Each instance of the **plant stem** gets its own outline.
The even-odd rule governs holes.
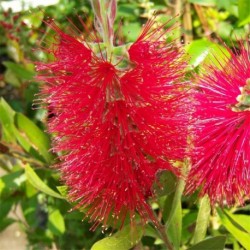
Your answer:
[[[210,39],[211,32],[209,28],[209,25],[207,20],[203,12],[203,10],[202,6],[198,5],[199,4],[195,4],[193,5],[196,11],[202,25],[202,27],[205,33],[205,36],[208,36]]]
[[[102,20],[103,36],[103,41],[106,47],[107,59],[107,60],[111,60],[111,58],[113,47],[113,36],[109,26],[109,18],[108,16],[105,2],[107,1],[103,0],[100,0],[100,11]]]
[[[166,231],[165,226],[161,224],[156,216],[155,215],[154,221],[151,222],[154,224],[154,225],[156,229],[160,235],[166,246],[168,250],[174,250],[174,248],[171,242],[166,233]]]
[[[183,22],[184,30],[185,30],[184,34],[184,38],[185,44],[187,44],[193,40],[192,28],[192,24],[191,9],[190,4],[187,0],[184,5],[184,9]]]

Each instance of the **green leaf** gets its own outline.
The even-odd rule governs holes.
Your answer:
[[[20,64],[12,62],[3,62],[4,65],[19,78],[25,80],[29,80],[33,78],[35,74],[34,72],[29,70],[25,68]]]
[[[175,188],[175,192],[170,193],[167,197],[165,201],[163,213],[163,219],[166,223],[165,222],[166,233],[168,234],[171,241],[177,250],[178,249],[179,249],[181,239],[182,227],[182,208],[181,199],[184,188],[185,183],[183,179],[179,179]]]
[[[3,137],[2,139],[7,142],[15,142],[15,133],[14,118],[15,112],[3,98],[1,98],[0,103],[0,121],[3,133],[2,137]]]
[[[232,24],[229,24],[231,23],[224,21],[222,21],[218,23],[217,32],[219,36],[223,39],[230,39],[231,31],[232,33],[233,28]]]
[[[243,39],[244,41],[244,38],[248,36],[248,30],[243,27],[239,28],[234,28],[233,33],[232,31],[231,37],[232,41],[234,41],[238,42],[239,39]]]
[[[210,217],[211,208],[210,207],[210,201],[208,196],[204,196],[201,200],[200,203],[198,215],[197,219],[196,224],[195,230],[193,238],[193,243],[195,244],[201,241],[205,238],[209,221]]]
[[[127,25],[123,25],[122,30],[123,34],[127,37],[127,41],[130,42],[131,42],[135,41],[138,37],[141,31],[141,27],[140,23],[136,22],[132,23],[128,23]]]
[[[228,216],[232,218],[233,222],[234,221],[247,232],[250,234],[250,217],[249,215],[237,214],[230,214],[229,212],[225,211],[225,212]]]
[[[183,213],[184,215],[182,221],[182,243],[183,245],[187,243],[193,236],[195,228],[195,223],[197,218],[197,214],[198,212],[196,210],[194,211],[187,209],[183,209]]]
[[[235,15],[233,16],[238,17],[238,0],[217,0],[217,8],[220,9],[224,9],[232,15]]]
[[[23,61],[24,59],[24,53],[21,47],[22,46],[20,42],[20,44],[15,40],[8,39],[7,44],[7,50],[8,54],[14,61],[19,62]]]
[[[250,22],[250,1],[248,0],[238,0],[238,6],[239,22],[239,26],[242,26]]]
[[[32,12],[23,16],[22,19],[22,20],[28,27],[33,28],[39,28],[41,26],[44,15],[44,12],[42,11],[36,11]]]
[[[55,187],[57,188],[59,192],[63,197],[67,197],[68,191],[68,187],[66,186],[59,186]]]
[[[25,195],[21,201],[21,204],[23,215],[30,228],[34,229],[43,224],[44,224],[44,221],[46,221],[46,215],[44,212],[42,215],[41,211],[43,211],[44,204],[38,202],[38,195],[34,195],[31,197],[25,197]]]
[[[215,6],[217,2],[216,0],[188,0],[189,3],[198,4],[198,5],[207,6]]]
[[[231,216],[230,216],[225,212],[224,212],[219,208],[217,208],[217,211],[224,227],[228,230],[243,247],[245,247],[245,249],[250,250],[250,244],[249,246],[250,238],[250,234],[246,232],[243,230],[242,229],[241,225],[238,225],[236,221],[235,222]]]
[[[50,147],[50,142],[48,136],[43,132],[31,121],[22,114],[17,114],[2,97],[0,103],[0,121],[2,129],[2,140],[8,143],[14,143],[18,142],[25,151],[29,153],[36,158],[43,161],[48,161],[52,159],[52,155],[48,151]],[[15,125],[15,119],[18,127],[18,130]],[[19,128],[22,131],[18,131]]]
[[[29,140],[25,135],[24,133],[20,132],[15,128],[15,133],[16,139],[21,147],[32,156],[39,160],[44,162],[44,159],[33,146]]]
[[[0,197],[8,197],[19,189],[26,179],[25,175],[24,175],[23,171],[18,171],[4,175],[0,178]]]
[[[167,231],[167,235],[169,236],[170,240],[173,244],[176,250],[180,248],[181,237],[182,229],[182,207],[181,200],[179,200],[174,214],[168,226]]]
[[[5,219],[1,220],[0,227],[0,232],[4,230],[10,225],[16,221],[12,218],[3,218]]]
[[[48,227],[53,234],[61,236],[65,231],[65,224],[64,219],[62,215],[58,209],[56,209],[52,211],[53,212],[49,214],[48,223]]]
[[[50,162],[52,159],[52,154],[48,152],[50,148],[50,141],[48,135],[46,134],[39,128],[29,119],[27,117],[20,113],[16,113],[15,115],[15,119],[16,125],[19,130],[24,133],[29,142],[41,155],[46,161],[46,162]]]
[[[5,219],[3,218],[6,218],[12,207],[13,203],[13,199],[8,199],[8,198],[4,200],[1,199],[1,203],[0,216],[0,223],[1,225],[1,221]]]
[[[122,230],[117,232],[113,236],[105,238],[97,242],[92,246],[91,250],[128,250],[132,248],[139,242],[143,234],[143,230],[141,226],[139,225],[134,226],[136,227],[131,227],[130,225],[126,225]]]
[[[225,245],[226,237],[224,236],[217,236],[215,237],[209,238],[204,240],[193,246],[187,249],[190,250],[223,250]]]
[[[38,190],[32,185],[31,185],[29,181],[26,181],[25,186],[25,193],[27,198],[31,198],[32,197],[38,193]]]
[[[14,73],[13,75],[13,72],[9,69],[8,68],[4,74],[4,80],[8,83],[15,87],[19,87],[21,86],[21,82],[20,81]]]
[[[140,10],[139,9],[139,3],[130,1],[132,2],[123,4],[125,3],[118,4],[117,19],[122,18],[126,18],[126,20],[134,21],[137,20],[136,12],[137,14]]]
[[[204,39],[199,39],[201,40],[195,40],[185,47],[186,52],[188,53],[190,57],[189,64],[191,67],[196,67],[205,62],[208,64],[213,64],[217,66],[217,67],[221,67],[221,63],[223,66],[227,60],[230,56],[230,55],[227,50],[227,49],[219,45]],[[217,59],[220,60],[220,63],[217,60]]]
[[[154,184],[153,185],[154,192],[157,194],[157,197],[168,195],[174,192],[176,188],[177,183],[177,179],[175,175],[170,171],[169,171],[163,170],[165,171],[161,171],[157,172],[156,176],[156,180]]]
[[[51,196],[62,199],[64,198],[58,193],[53,190],[44,183],[31,167],[27,164],[25,166],[25,173],[28,181],[37,189]]]

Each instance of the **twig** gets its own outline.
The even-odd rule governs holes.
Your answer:
[[[196,4],[194,4],[194,7],[196,11],[202,25],[203,30],[205,31],[205,35],[208,36],[212,35],[211,34],[211,31],[210,31],[208,23],[204,15],[202,7]]]
[[[154,214],[155,217],[153,221],[152,222],[156,230],[157,230],[165,244],[168,250],[174,250],[174,248],[171,242],[166,233],[166,231],[165,226],[160,223],[156,215]]]
[[[184,38],[185,44],[186,44],[190,43],[193,39],[192,28],[192,23],[191,10],[190,3],[186,1],[184,7],[183,23],[184,31]]]

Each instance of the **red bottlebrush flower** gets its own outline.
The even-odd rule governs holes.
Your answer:
[[[152,29],[154,22],[150,21],[145,27],[139,39],[130,47],[129,56],[131,61],[125,70],[104,59],[104,55],[100,51],[100,56],[96,54],[87,46],[88,42],[79,40],[62,32],[53,22],[49,24],[57,33],[57,43],[47,50],[56,57],[52,63],[38,63],[39,79],[48,83],[43,86],[41,93],[43,100],[54,115],[49,121],[49,132],[53,134],[53,151],[60,154],[60,162],[57,167],[61,171],[62,177],[69,189],[69,196],[71,200],[77,202],[77,207],[85,208],[86,214],[94,224],[94,229],[100,222],[107,226],[112,217],[123,225],[125,219],[128,214],[132,222],[136,212],[140,215],[144,224],[147,220],[154,218],[147,199],[153,196],[152,186],[157,171],[166,169],[177,172],[168,161],[184,159],[187,136],[186,125],[188,121],[187,108],[188,103],[182,91],[186,88],[182,82],[184,75],[183,69],[186,64],[180,60],[182,53],[172,44],[168,45],[164,42],[157,41],[167,32],[160,28]],[[148,46],[150,51],[145,50],[143,46]]]
[[[250,193],[250,58],[249,47],[245,47],[240,43],[240,51],[233,51],[227,48],[230,55],[224,69],[219,69],[216,65],[208,66],[207,73],[197,77],[199,92],[196,93],[197,107],[195,114],[194,114],[197,119],[194,142],[196,149],[193,156],[193,165],[189,175],[187,186],[187,192],[193,192],[201,185],[200,195],[208,194],[213,204],[217,202],[221,204],[225,202],[229,205],[244,202],[244,198],[249,197]]]

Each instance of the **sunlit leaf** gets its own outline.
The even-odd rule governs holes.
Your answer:
[[[143,229],[138,224],[134,227],[129,226],[131,225],[127,225],[120,231],[109,237],[103,239],[97,242],[92,246],[91,250],[128,250],[130,249],[138,243],[141,238],[143,234]]]
[[[238,0],[238,4],[239,20],[239,26],[242,26],[248,23],[250,23],[250,1],[248,0]]]
[[[24,57],[24,53],[22,49],[21,48],[20,44],[15,40],[11,39],[8,39],[7,46],[7,50],[8,54],[10,57],[11,58],[16,62],[18,62],[23,61]]]
[[[250,233],[250,217],[248,215],[240,214],[233,214],[228,211],[224,210],[224,212],[230,219],[231,217],[231,220],[237,223],[239,227],[246,231],[246,232]]]
[[[201,40],[195,40],[185,47],[185,49],[187,53],[190,57],[189,64],[190,66],[195,68],[203,63],[216,65],[218,67],[225,65],[225,64],[230,56],[230,55],[227,50],[227,49],[218,44],[209,41],[204,39],[199,39]]]
[[[226,212],[229,217],[230,217],[238,224],[247,232],[250,234],[250,217],[249,215],[239,214],[231,214],[228,212]]]
[[[241,225],[237,224],[237,222],[233,220],[233,218],[229,216],[226,212],[224,212],[219,208],[218,207],[217,211],[224,227],[228,230],[243,247],[245,247],[245,249],[250,250],[250,234],[246,232],[242,229]]]
[[[23,183],[26,179],[25,175],[24,175],[23,171],[17,171],[15,172],[6,174],[0,177],[0,197],[3,196],[5,197],[10,195],[19,189]]]
[[[44,14],[44,12],[42,11],[35,11],[37,12],[32,12],[27,14],[22,17],[22,20],[28,27],[33,28],[31,27],[36,28],[37,28],[41,26],[43,20]]]
[[[1,98],[0,103],[0,126],[1,124],[3,134],[2,135],[4,141],[10,142],[14,142],[15,140],[15,133],[14,118],[15,112],[3,98]]]
[[[48,227],[50,230],[52,232],[57,235],[62,235],[65,231],[65,224],[64,219],[62,215],[58,209],[54,209],[49,215],[48,222]]]
[[[127,37],[127,41],[132,42],[136,40],[139,35],[141,31],[141,27],[139,23],[137,22],[133,23],[130,23],[126,25],[123,26],[123,34]]]

